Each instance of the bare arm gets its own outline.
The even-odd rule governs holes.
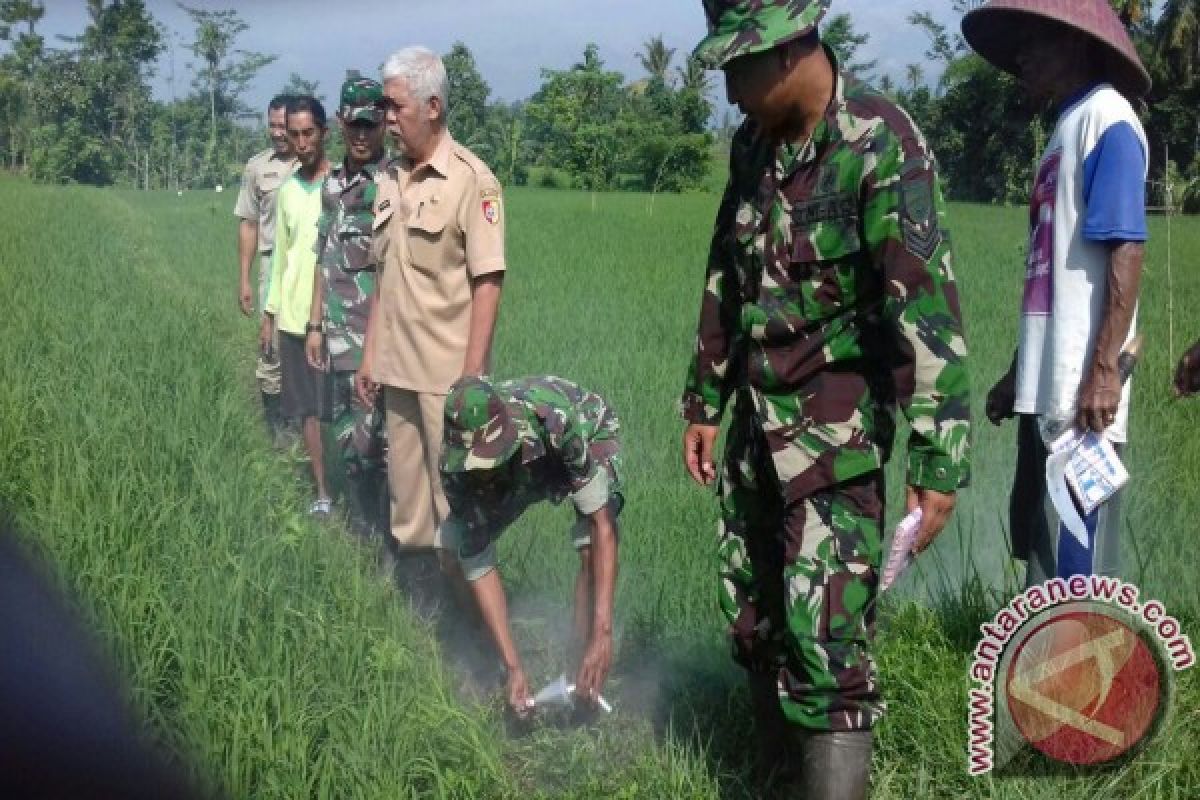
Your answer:
[[[1108,264],[1108,282],[1104,314],[1095,343],[1089,368],[1078,395],[1076,424],[1080,428],[1100,432],[1112,424],[1120,401],[1122,388],[1118,365],[1118,359],[1129,332],[1136,306],[1144,258],[1144,245],[1140,242],[1115,242],[1110,245]]]
[[[522,716],[529,712],[532,702],[523,668],[509,626],[506,597],[498,570],[493,569],[470,584],[484,621],[496,646],[503,664],[508,674],[508,702],[513,711]]]
[[[463,368],[463,376],[475,376],[488,373],[490,363],[490,352],[499,305],[504,273],[500,271],[483,275],[471,281],[472,303],[467,347]]]
[[[239,289],[239,304],[243,314],[248,316],[253,313],[254,305],[253,293],[250,276],[254,258],[257,252],[258,238],[257,222],[243,219],[239,222],[238,233],[238,253],[240,274]]]
[[[576,678],[576,695],[593,705],[600,694],[611,665],[612,650],[613,609],[617,568],[617,541],[615,527],[608,509],[605,505],[591,516],[591,548],[592,603],[590,636]]]
[[[314,369],[325,371],[328,367],[328,360],[325,356],[324,349],[324,336],[320,331],[310,330],[306,335],[306,356],[309,363]],[[323,282],[318,266],[318,273],[315,277],[309,319],[309,326],[317,326],[321,323],[323,315]]]

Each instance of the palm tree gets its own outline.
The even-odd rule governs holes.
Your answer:
[[[1141,24],[1146,17],[1148,12],[1152,10],[1153,3],[1149,0],[1114,0],[1113,5],[1125,27],[1135,27]]]
[[[689,55],[683,67],[679,67],[676,71],[680,81],[680,88],[684,91],[694,91],[706,97],[712,89],[711,76],[701,63]]]
[[[1156,43],[1158,52],[1174,75],[1183,82],[1190,82],[1194,74],[1197,62],[1200,58],[1200,0],[1167,0],[1162,14],[1156,26]]]
[[[644,51],[636,56],[651,78],[666,83],[671,61],[677,49],[667,47],[661,35],[650,38],[644,45]]]
[[[918,64],[915,63],[907,65],[905,72],[910,91],[914,92],[924,83],[924,73],[922,67]]]

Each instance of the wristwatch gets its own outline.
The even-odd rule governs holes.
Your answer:
[[[324,329],[323,322],[313,323],[308,321],[305,326],[305,334],[315,332],[324,334]]]

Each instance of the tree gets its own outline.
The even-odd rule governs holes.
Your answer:
[[[596,190],[614,188],[620,149],[613,133],[626,96],[622,89],[624,78],[620,73],[606,70],[596,45],[590,44],[585,48],[583,60],[567,70],[542,70],[544,83],[526,107],[526,117],[530,122],[535,140],[541,144],[539,161],[544,165],[565,168],[586,188]]]
[[[689,54],[683,67],[676,68],[680,83],[680,89],[684,91],[693,91],[705,96],[712,90],[712,83],[709,73],[701,63]]]
[[[279,93],[284,95],[303,96],[310,96],[319,98],[319,82],[306,80],[298,73],[293,71],[289,75],[288,79],[286,83]]]
[[[661,35],[650,38],[644,43],[642,52],[637,55],[639,61],[652,80],[656,80],[664,84],[668,83],[668,72],[676,49],[667,47]]]
[[[458,141],[474,150],[483,144],[488,110],[487,106],[490,89],[477,68],[473,55],[464,43],[456,42],[443,60],[446,68],[449,88],[447,123],[450,131]],[[486,161],[488,155],[481,153]]]
[[[920,65],[915,63],[907,65],[905,72],[907,82],[910,91],[915,92],[924,82],[924,71]]]
[[[0,41],[12,41],[12,50],[0,59],[0,110],[7,123],[3,136],[11,167],[15,169],[27,160],[30,134],[37,123],[37,107],[33,102],[34,76],[44,55],[44,41],[35,28],[45,14],[43,3],[30,0],[1,0],[0,5]]]
[[[906,20],[912,25],[922,30],[929,39],[929,47],[924,54],[930,61],[941,62],[945,67],[957,60],[966,47],[965,42],[959,34],[953,38],[948,34],[945,26],[935,20],[929,12],[912,12]]]
[[[218,123],[245,109],[239,99],[259,70],[276,60],[276,56],[247,51],[233,48],[237,39],[248,27],[235,10],[211,11],[189,7],[179,2],[179,7],[189,15],[196,27],[195,36],[189,47],[201,62],[194,83],[197,89],[208,94],[210,127],[208,159],[211,176],[220,181],[225,171],[223,154],[218,147]]]
[[[827,19],[821,35],[822,41],[834,51],[843,69],[859,78],[864,78],[877,66],[877,61],[854,63],[854,59],[858,49],[869,41],[869,34],[860,34],[855,31],[852,17],[847,13],[841,13]]]

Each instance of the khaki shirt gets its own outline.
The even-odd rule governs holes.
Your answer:
[[[297,163],[294,158],[283,159],[277,156],[272,148],[254,155],[245,165],[240,189],[234,211],[234,215],[244,220],[256,222],[258,226],[258,252],[269,253],[274,248],[275,206],[278,189],[295,169]]]
[[[380,185],[376,200],[372,247],[380,265],[379,302],[373,344],[373,378],[382,385],[420,392],[443,393],[461,376],[469,333],[472,297],[470,279],[505,270],[503,213],[500,185],[485,164],[446,134],[428,163],[414,171],[408,159],[398,158],[378,180]]]

